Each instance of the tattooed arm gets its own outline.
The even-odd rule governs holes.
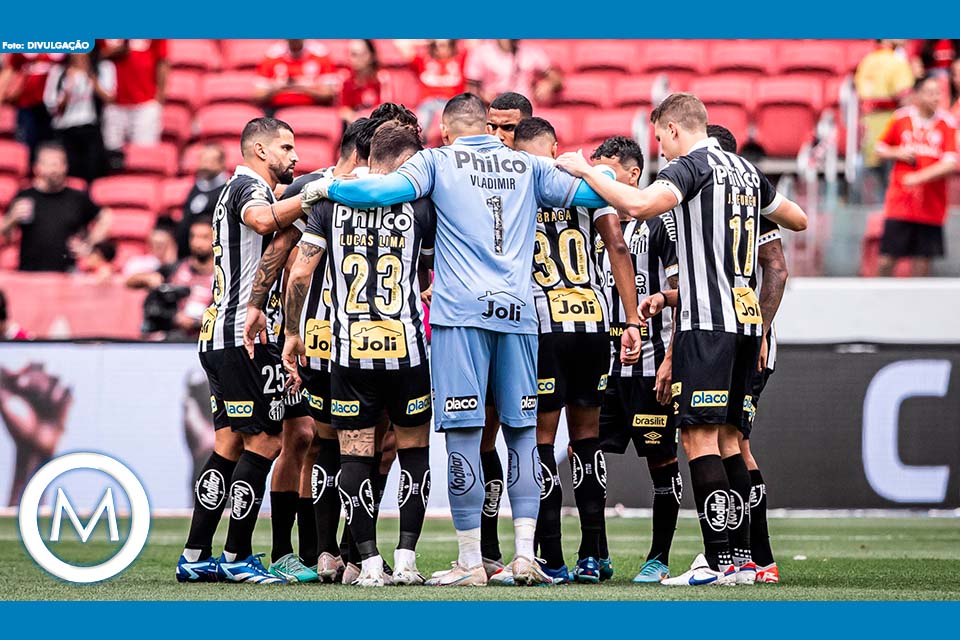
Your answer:
[[[760,372],[766,367],[769,344],[767,339],[775,316],[780,305],[788,276],[788,270],[782,248],[782,241],[778,238],[760,245],[758,252],[758,262],[762,268],[762,282],[759,303],[763,320],[763,336],[757,368]]]
[[[266,303],[268,295],[287,262],[289,256],[301,236],[301,231],[292,226],[284,229],[276,234],[260,260],[247,306],[262,310]]]
[[[324,241],[314,235],[309,235],[298,244],[298,255],[289,271],[284,308],[285,324],[285,337],[282,358],[284,366],[294,383],[294,390],[299,387],[299,378],[298,365],[300,356],[305,355],[305,346],[301,335],[300,318],[313,275],[323,255],[324,247],[314,241]]]

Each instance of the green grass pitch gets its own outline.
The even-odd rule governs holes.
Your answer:
[[[211,584],[181,585],[174,581],[174,567],[189,525],[184,518],[158,518],[153,521],[150,540],[136,563],[120,576],[99,585],[69,585],[47,575],[30,560],[19,540],[15,518],[0,518],[0,600],[336,600],[789,600],[960,600],[960,584],[953,579],[960,571],[960,523],[953,518],[771,519],[771,530],[783,580],[782,584],[731,588],[706,587],[678,589],[629,583],[644,557],[649,540],[650,520],[614,518],[608,520],[609,541],[616,570],[614,580],[597,586],[574,585],[542,588],[511,588],[501,587],[448,589],[399,587],[376,589],[317,584],[273,586]],[[446,567],[456,554],[456,543],[451,522],[444,520],[428,520],[419,547],[419,567],[424,574]],[[700,546],[697,522],[681,517],[671,558],[673,572],[685,570]],[[63,541],[51,548],[63,558],[92,564],[111,554],[112,546],[106,542]],[[385,557],[391,561],[399,521],[385,518],[380,524],[379,536]],[[578,535],[576,519],[564,518],[565,550],[569,560],[575,552]],[[270,522],[264,518],[258,525],[254,549],[268,552],[270,543]],[[504,550],[511,549],[510,521],[501,519],[501,540]],[[103,520],[91,540],[106,540]],[[222,522],[217,541],[221,545],[226,527]]]

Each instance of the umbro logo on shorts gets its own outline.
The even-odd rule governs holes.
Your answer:
[[[479,405],[477,396],[465,396],[463,397],[453,397],[447,398],[444,404],[444,412],[453,412],[468,411],[477,409]]]

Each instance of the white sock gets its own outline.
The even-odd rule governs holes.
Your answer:
[[[200,555],[201,551],[196,549],[188,549],[184,548],[182,556],[189,562],[196,562],[200,560]]]
[[[395,561],[395,568],[411,568],[415,566],[416,560],[416,555],[415,551],[406,549],[395,549],[394,557]]]
[[[523,557],[532,560],[534,557],[534,541],[536,526],[536,519],[532,518],[514,518],[515,536],[515,542],[516,556]]]
[[[482,564],[481,547],[481,528],[469,529],[471,530],[457,531],[457,536],[459,548],[459,564],[465,568],[471,568]],[[531,548],[532,546],[532,537],[531,539]]]
[[[379,554],[361,561],[361,571],[368,573],[383,572],[383,559]]]
[[[224,560],[227,562],[235,562],[238,554],[224,551],[223,554]]]

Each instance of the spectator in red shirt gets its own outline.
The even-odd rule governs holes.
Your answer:
[[[35,160],[37,145],[52,138],[51,119],[43,100],[44,89],[47,77],[52,67],[63,59],[63,54],[8,54],[3,57],[3,67],[0,71],[0,103],[11,103],[17,110],[17,139],[30,147],[31,161]]]
[[[498,39],[483,42],[476,46],[467,58],[465,70],[468,81],[468,90],[489,102],[498,94],[512,92],[532,96],[535,104],[544,105],[550,104],[562,87],[562,75],[554,68],[545,51],[532,42],[513,39]]]
[[[951,113],[956,121],[960,120],[960,57],[952,63],[951,69]]]
[[[916,82],[911,106],[898,110],[877,142],[876,151],[880,158],[895,161],[885,202],[885,226],[880,248],[879,274],[885,276],[891,275],[897,258],[912,258],[914,276],[929,276],[931,258],[942,256],[944,252],[943,228],[947,210],[947,177],[957,169],[957,129],[951,114],[938,108],[943,95],[938,78],[927,76]]]
[[[446,39],[442,40],[429,40],[426,52],[415,57],[411,62],[411,67],[418,76],[420,92],[417,113],[419,121],[425,130],[431,125],[436,114],[441,111],[448,100],[466,90],[466,80],[464,72],[466,53],[459,50],[457,40]]]
[[[347,124],[351,123],[365,113],[383,102],[388,102],[387,79],[380,71],[379,60],[375,43],[369,39],[355,39],[350,42],[348,54],[350,69],[342,85],[340,101],[340,113]]]
[[[108,40],[104,42],[103,57],[114,62],[116,69],[116,101],[104,108],[103,137],[107,151],[120,152],[126,143],[145,145],[158,144],[162,129],[162,106],[168,69],[166,40],[130,39],[126,40]]]
[[[289,106],[305,106],[332,103],[339,81],[327,50],[322,44],[298,39],[289,39],[278,43],[268,50],[265,58],[258,67],[259,79],[255,96],[256,100],[264,106],[266,112],[271,115],[276,109]]]

